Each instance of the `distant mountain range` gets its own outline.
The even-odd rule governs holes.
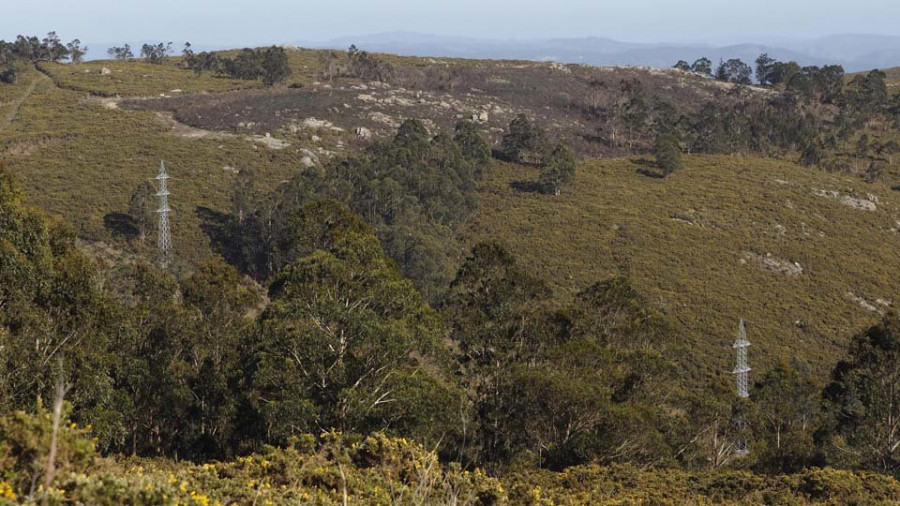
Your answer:
[[[585,63],[600,66],[623,65],[659,67],[670,67],[679,60],[691,62],[705,56],[715,63],[722,59],[738,58],[751,64],[761,52],[783,61],[793,60],[804,65],[840,64],[849,72],[900,66],[900,36],[888,36],[864,34],[833,35],[814,39],[723,45],[696,43],[641,43],[623,42],[601,37],[538,39],[494,39],[433,35],[410,32],[393,32],[378,34],[338,38],[326,41],[295,41],[291,44],[303,47],[346,50],[353,43],[363,50],[414,56],[450,57],[488,59],[551,60],[563,63]],[[104,59],[110,46],[123,44],[91,43],[87,59]],[[230,46],[195,44],[194,51],[225,49]],[[133,51],[137,56],[144,41],[130,42]],[[182,45],[173,44],[176,53],[180,53]]]
[[[346,49],[351,43],[367,51],[423,56],[501,59],[550,60],[566,63],[586,63],[599,66],[618,65],[669,67],[679,60],[693,61],[704,56],[716,63],[721,59],[738,58],[751,64],[761,52],[783,61],[793,60],[805,65],[841,64],[849,72],[900,66],[900,36],[862,35],[836,35],[806,40],[782,41],[775,43],[746,43],[722,46],[709,44],[675,43],[630,43],[599,37],[560,39],[521,39],[501,40],[432,35],[409,32],[394,32],[354,37],[343,37],[324,42],[298,42],[303,47]]]

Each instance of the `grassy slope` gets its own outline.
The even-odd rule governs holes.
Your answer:
[[[186,93],[206,91],[215,92],[261,87],[262,83],[213,77],[208,73],[198,75],[173,65],[156,65],[138,61],[91,61],[75,65],[70,65],[44,62],[39,65],[42,70],[52,76],[57,83],[70,89],[90,91],[101,96],[133,96],[156,95],[178,89]],[[107,69],[110,73],[103,75],[102,69]]]
[[[663,181],[635,174],[639,166],[627,160],[592,162],[579,168],[576,191],[556,198],[514,191],[509,182],[536,179],[535,170],[503,166],[483,187],[483,210],[462,233],[469,241],[494,236],[510,244],[527,265],[546,275],[562,295],[579,289],[614,272],[628,271],[639,287],[680,321],[685,340],[704,358],[690,362],[710,366],[692,373],[728,376],[736,318],[744,316],[750,323],[754,362],[760,372],[777,357],[801,356],[809,360],[823,376],[852,332],[878,318],[849,297],[848,291],[869,301],[894,298],[898,283],[892,275],[898,265],[896,246],[897,197],[890,189],[765,159],[724,157],[689,157],[684,170]],[[45,78],[21,107],[14,122],[0,134],[0,159],[22,178],[32,202],[72,221],[86,239],[116,242],[102,224],[106,213],[126,211],[133,187],[155,173],[160,158],[168,160],[172,176],[176,252],[188,263],[211,254],[196,211],[200,205],[226,211],[233,175],[223,167],[254,168],[270,188],[299,168],[301,142],[275,151],[241,137],[191,139],[172,135],[151,111],[108,109],[86,92],[58,88]],[[156,66],[135,62],[100,62],[74,66],[45,66],[60,84],[107,95],[157,95],[178,88],[188,92],[256,85],[191,73],[170,65]],[[812,193],[814,188],[850,193],[850,187],[861,197],[870,192],[882,199],[876,212],[859,211]],[[745,250],[801,263],[805,272],[794,278],[762,269],[752,259],[746,266],[739,263]],[[295,73],[290,80],[307,86],[317,77],[318,52],[289,51]],[[38,74],[25,75],[16,86],[0,86],[0,117]],[[105,65],[114,72],[106,77],[95,71]],[[414,66],[425,60],[403,59]]]
[[[166,160],[172,176],[173,231],[176,249],[186,262],[210,255],[208,240],[201,230],[196,208],[203,206],[226,211],[234,175],[224,167],[257,169],[270,187],[291,176],[303,155],[293,146],[280,150],[272,150],[241,137],[195,139],[172,135],[166,125],[157,119],[154,112],[109,109],[86,93],[57,88],[50,79],[43,79],[21,107],[16,118],[0,136],[0,160],[22,180],[32,203],[64,217],[77,227],[81,236],[90,239],[109,241],[115,240],[104,228],[104,215],[113,212],[127,212],[130,195],[140,182],[155,175],[160,159]],[[34,72],[23,77],[15,87],[20,94],[38,74]],[[3,96],[15,94],[6,88]]]
[[[101,60],[85,62],[77,65],[41,63],[41,69],[53,76],[54,80],[64,87],[84,91],[103,96],[155,96],[161,94],[171,94],[172,89],[180,89],[184,93],[210,92],[211,93],[242,89],[263,88],[262,82],[215,77],[207,71],[199,75],[180,67],[181,58],[171,58],[168,63],[161,65],[149,64],[137,59],[123,61]],[[321,63],[319,57],[322,52],[316,50],[299,49],[287,51],[293,73],[284,84],[310,85],[321,71]],[[394,57],[395,62],[415,63],[422,59],[406,57]],[[234,56],[238,51],[223,51],[225,56]],[[101,72],[105,67],[111,72],[103,76]]]
[[[42,63],[40,68],[53,79],[43,79],[37,71],[26,72],[16,85],[0,85],[0,119],[8,112],[34,79],[39,80],[34,92],[21,105],[12,124],[0,131],[0,161],[15,173],[23,183],[31,202],[75,224],[82,238],[116,244],[117,238],[104,228],[104,215],[127,211],[130,195],[140,182],[155,175],[160,159],[166,160],[172,177],[173,235],[178,256],[188,264],[211,254],[208,238],[201,229],[197,209],[202,206],[227,212],[234,173],[224,168],[253,168],[260,177],[263,189],[274,187],[301,167],[302,151],[303,139],[293,138],[288,149],[274,150],[241,136],[190,138],[171,134],[170,127],[151,111],[109,109],[100,97],[140,97],[212,92],[259,87],[257,82],[217,78],[205,73],[200,76],[177,66],[178,58],[164,65],[152,65],[137,61],[97,61],[74,65]],[[293,50],[288,52],[293,73],[287,84],[311,85],[320,74],[319,50]],[[396,61],[418,62],[422,59],[395,57]],[[112,73],[103,76],[100,71],[106,66]]]
[[[748,320],[753,364],[761,373],[778,358],[807,358],[822,378],[843,350],[851,334],[879,317],[848,296],[850,292],[874,304],[875,299],[894,299],[900,286],[896,273],[900,266],[899,235],[890,229],[897,226],[900,196],[883,185],[872,185],[768,159],[706,156],[685,158],[685,168],[666,179],[653,179],[636,173],[642,162],[623,159],[590,162],[578,168],[575,189],[558,197],[518,192],[509,183],[537,178],[536,170],[502,165],[482,189],[482,209],[461,234],[471,242],[481,238],[497,238],[510,245],[528,268],[547,277],[559,294],[568,294],[617,272],[627,272],[640,290],[678,320],[682,338],[699,358],[686,361],[706,366],[690,374],[729,376],[738,317]],[[876,211],[857,210],[812,192],[825,189],[865,198],[868,192],[879,197]],[[757,260],[743,258],[745,251],[800,263],[804,273],[793,277],[764,268]]]
[[[231,169],[253,168],[260,177],[262,190],[271,189],[301,167],[303,139],[292,139],[289,148],[275,150],[241,136],[195,138],[173,135],[170,127],[152,112],[107,108],[99,97],[139,97],[211,92],[260,87],[258,82],[218,78],[206,73],[199,76],[178,66],[178,58],[164,65],[152,65],[139,61],[97,61],[74,65],[42,63],[40,68],[53,79],[41,79],[31,96],[22,104],[13,122],[0,132],[0,161],[15,173],[23,183],[31,202],[73,223],[83,238],[115,244],[118,239],[104,228],[104,215],[127,211],[130,195],[140,182],[155,175],[160,159],[166,160],[172,179],[173,233],[177,255],[188,264],[211,254],[208,238],[201,229],[197,209],[201,206],[227,212],[234,175]],[[287,84],[310,85],[320,73],[319,51],[309,50],[288,51],[293,73]],[[24,74],[17,85],[0,85],[0,118],[4,117],[14,102],[40,74],[34,71]],[[106,66],[112,73],[103,76],[100,71]]]

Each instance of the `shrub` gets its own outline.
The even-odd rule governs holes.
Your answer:
[[[550,194],[559,195],[563,186],[569,185],[574,181],[575,171],[575,160],[574,155],[568,147],[563,145],[557,145],[555,149],[545,157],[545,160],[541,168],[539,184],[542,192]]]
[[[674,136],[664,134],[657,136],[655,147],[655,153],[657,165],[663,172],[663,175],[668,175],[681,168],[681,152],[677,140]]]
[[[52,430],[51,415],[39,402],[36,413],[16,411],[0,418],[0,471],[4,480],[0,485],[0,497],[30,494],[46,472],[51,443]],[[76,424],[68,422],[68,405],[62,417],[63,422],[59,429],[55,459],[55,469],[60,473],[76,473],[85,471],[93,464],[95,455],[94,443],[87,437],[91,427],[79,428]]]
[[[502,140],[500,148],[500,152],[506,160],[521,163],[533,162],[542,154],[545,141],[545,135],[542,129],[536,125],[523,114],[520,114],[509,123],[509,130]]]

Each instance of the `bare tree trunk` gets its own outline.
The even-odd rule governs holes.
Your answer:
[[[52,430],[51,439],[48,457],[44,475],[44,493],[42,499],[42,504],[47,504],[47,493],[50,489],[53,483],[55,476],[55,462],[58,445],[58,436],[63,406],[64,398],[70,387],[60,378],[57,382],[52,415]]]

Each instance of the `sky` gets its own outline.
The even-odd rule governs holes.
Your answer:
[[[349,36],[398,31],[476,37],[520,39],[597,36],[632,42],[703,42],[718,43],[759,42],[847,33],[900,35],[900,0],[678,0],[261,0],[81,0],[74,2],[58,0],[0,0],[0,38],[9,40],[19,33],[42,34],[54,29],[64,41],[77,37],[83,42],[109,43],[154,40],[231,46],[320,41]]]

